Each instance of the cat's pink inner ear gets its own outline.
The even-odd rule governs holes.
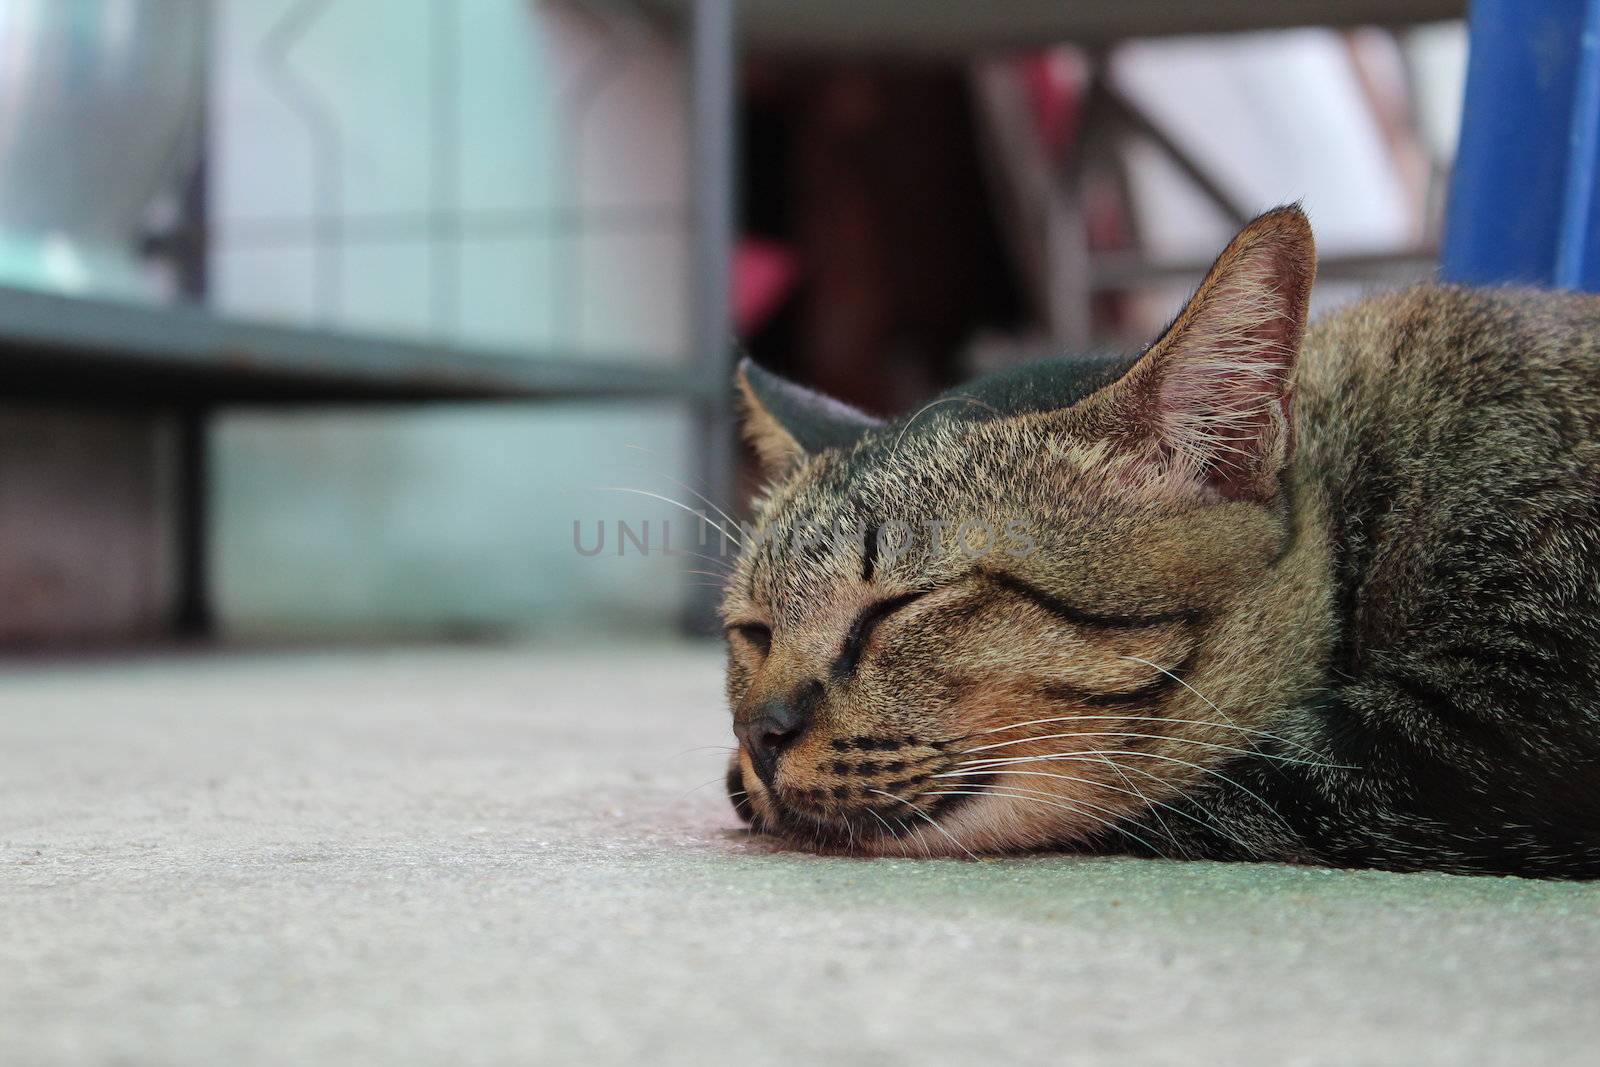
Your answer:
[[[1149,426],[1161,455],[1172,467],[1225,497],[1267,499],[1277,491],[1278,474],[1292,451],[1292,388],[1295,363],[1304,333],[1314,257],[1309,228],[1297,208],[1271,213],[1247,227],[1226,250],[1172,328],[1148,353],[1145,364]]]

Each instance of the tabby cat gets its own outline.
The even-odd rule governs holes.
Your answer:
[[[738,744],[728,790],[745,820],[807,848],[874,855],[958,855],[1052,849],[1563,877],[1600,876],[1600,298],[1549,292],[1428,285],[1366,299],[1306,325],[1316,252],[1306,216],[1289,206],[1255,219],[1229,244],[1171,327],[1134,359],[1045,361],[977,381],[896,422],[881,422],[744,363],[738,375],[746,434],[770,477],[731,573],[723,608],[729,636],[727,687]]]

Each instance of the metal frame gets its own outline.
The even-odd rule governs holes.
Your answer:
[[[715,387],[705,360],[680,367],[651,367],[621,356],[529,357],[500,352],[330,331],[285,327],[235,320],[188,308],[158,308],[0,287],[0,386],[12,398],[84,399],[140,406],[162,406],[181,401],[225,404],[407,402],[442,400],[622,399],[655,396],[700,398]]]
[[[698,401],[698,470],[706,497],[732,508],[737,455],[731,406],[734,345],[731,309],[731,257],[735,236],[736,38],[733,0],[696,0],[689,29],[692,139],[692,279],[694,288],[691,342],[703,389]],[[691,600],[685,624],[692,632],[718,631],[715,591],[697,583],[690,585]]]
[[[737,9],[743,36],[753,47],[804,53],[942,57],[966,57],[1070,41],[1082,45],[1104,45],[1132,37],[1250,31],[1301,26],[1403,25],[1461,17],[1468,0],[1196,0],[1186,3],[1173,0],[738,0]],[[695,0],[634,0],[669,15],[690,9]],[[1529,7],[1556,0],[1520,0]]]

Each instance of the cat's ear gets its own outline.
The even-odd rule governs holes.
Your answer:
[[[757,454],[767,476],[773,479],[789,472],[809,455],[831,448],[846,448],[883,423],[862,412],[772,374],[746,358],[740,361],[735,377],[742,408],[742,433]]]
[[[1226,498],[1266,500],[1277,492],[1277,476],[1293,450],[1292,397],[1294,370],[1305,331],[1310,292],[1315,271],[1315,247],[1309,221],[1298,206],[1286,206],[1264,214],[1246,226],[1222,252],[1187,305],[1162,336],[1107,393],[1118,437],[1133,431],[1173,473],[1199,483]]]

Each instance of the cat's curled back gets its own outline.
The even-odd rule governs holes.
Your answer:
[[[1305,328],[1315,251],[1304,214],[1288,207],[1258,218],[1228,246],[1179,318],[1143,354],[1119,363],[1055,360],[978,381],[897,422],[882,423],[745,365],[739,378],[748,435],[772,479],[740,548],[723,605],[729,632],[728,693],[740,746],[728,778],[735,805],[756,827],[813,847],[873,854],[952,854],[1056,848],[1575,877],[1600,876],[1600,299],[1568,294],[1426,286],[1361,301]]]

